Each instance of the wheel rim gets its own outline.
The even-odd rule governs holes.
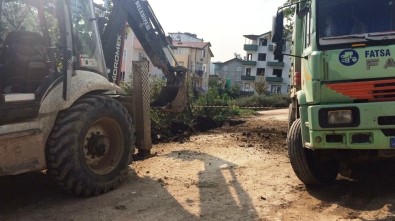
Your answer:
[[[121,127],[119,125],[116,121],[110,118],[101,118],[92,124],[92,125],[88,130],[85,137],[84,142],[84,156],[85,162],[89,169],[96,174],[103,175],[110,173],[118,164],[122,156],[122,151],[124,144],[124,138]]]

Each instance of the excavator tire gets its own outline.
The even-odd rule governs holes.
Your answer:
[[[60,112],[48,140],[46,150],[47,172],[52,179],[68,192],[78,196],[92,196],[105,193],[115,188],[124,180],[128,173],[131,153],[133,153],[135,140],[134,129],[131,118],[127,111],[120,103],[113,99],[108,97],[96,95],[89,95],[78,100],[67,110]]]
[[[288,148],[288,152],[292,168],[297,176],[304,184],[309,186],[313,185],[317,185],[330,184],[334,182],[338,174],[340,168],[339,164],[336,160],[330,159],[323,159],[318,155],[323,152],[316,151],[309,149],[305,148],[302,143],[301,126],[301,122],[300,118],[295,120],[291,127],[289,131],[287,140]]]

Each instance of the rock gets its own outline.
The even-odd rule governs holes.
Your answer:
[[[126,210],[127,209],[125,205],[120,205],[113,207],[117,210]]]

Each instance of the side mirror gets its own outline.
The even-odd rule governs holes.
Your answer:
[[[300,10],[299,11],[297,14],[298,18],[301,19],[307,15],[310,11],[310,7],[308,6],[305,7]]]
[[[283,12],[279,12],[276,17],[275,19],[274,26],[272,41],[276,43],[282,41],[283,37],[284,28],[283,24],[284,18],[284,14]]]
[[[274,52],[274,57],[276,60],[283,61],[283,55],[282,50],[284,42],[283,41],[283,36],[284,28],[283,24],[284,18],[284,14],[283,12],[279,12],[276,17],[275,20],[272,42],[276,43],[276,46]]]
[[[277,42],[273,53],[274,55],[274,59],[279,61],[280,62],[284,61],[283,60],[283,56],[284,56],[283,54],[284,40],[282,40]]]

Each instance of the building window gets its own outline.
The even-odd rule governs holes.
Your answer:
[[[206,52],[204,48],[202,51],[201,49],[201,55],[204,59],[205,57],[205,52]]]
[[[258,61],[266,61],[266,54],[264,53],[259,53],[258,56]]]
[[[245,90],[250,90],[250,83],[245,83]]]
[[[281,86],[279,85],[272,85],[271,88],[271,92],[277,94],[281,94]]]
[[[260,46],[267,46],[267,44],[268,42],[266,38],[261,38],[260,41]]]
[[[252,54],[247,54],[247,61],[252,61]]]
[[[258,68],[257,71],[257,76],[264,76],[265,74],[265,68]]]
[[[251,68],[246,68],[246,76],[251,76]]]
[[[282,69],[274,69],[273,71],[273,75],[277,77],[282,77]]]
[[[242,71],[242,67],[237,67],[237,71],[240,72]]]

